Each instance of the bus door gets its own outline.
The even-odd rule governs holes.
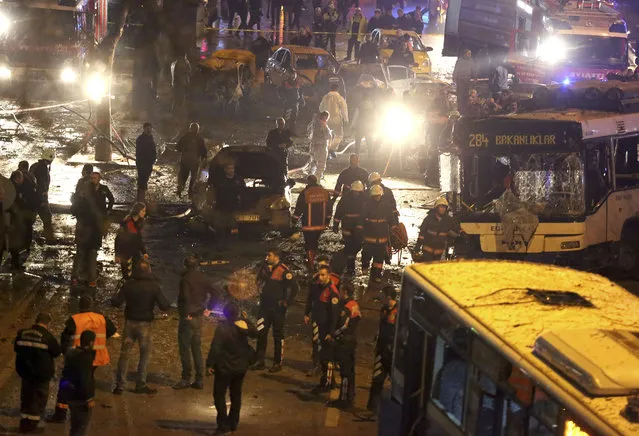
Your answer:
[[[607,240],[611,242],[620,241],[623,225],[627,219],[636,216],[639,211],[639,136],[634,135],[613,140],[612,152],[614,156],[613,193],[609,196],[607,204]]]

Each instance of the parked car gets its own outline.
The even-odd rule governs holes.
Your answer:
[[[418,66],[412,68],[416,74],[431,74],[431,61],[428,52],[432,51],[433,47],[425,46],[420,37],[415,31],[408,31],[384,29],[376,29],[371,32],[373,42],[378,45],[381,57],[384,63],[387,63],[396,45],[400,42],[399,39],[404,38],[407,34],[410,38],[414,58]]]
[[[301,82],[303,87],[310,87],[320,82],[323,78],[336,73],[339,69],[339,64],[332,55],[323,49],[312,47],[291,45],[274,47],[274,53],[268,60],[265,68],[266,80],[276,86],[280,86],[296,72]]]

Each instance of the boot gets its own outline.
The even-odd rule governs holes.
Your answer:
[[[66,421],[67,417],[67,410],[56,406],[54,414],[47,418],[45,422],[52,423],[63,423]]]

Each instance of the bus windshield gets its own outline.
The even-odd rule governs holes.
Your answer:
[[[575,65],[602,66],[623,66],[627,65],[628,55],[627,39],[618,37],[609,37],[586,35],[565,34],[560,37],[565,41],[567,49],[566,63]]]
[[[584,185],[584,168],[582,155],[574,153],[550,153],[495,155],[467,155],[462,158],[462,201],[474,211],[488,213],[496,213],[494,200],[499,199],[508,188],[516,195],[526,208],[540,217],[575,217],[585,214]]]
[[[6,36],[7,42],[11,41],[23,45],[45,45],[64,44],[74,41],[76,37],[76,30],[77,22],[74,12],[36,8],[20,8],[18,9],[10,9],[6,11],[12,21],[12,25]]]

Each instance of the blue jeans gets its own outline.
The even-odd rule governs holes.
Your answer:
[[[195,381],[203,382],[203,363],[201,347],[201,336],[202,316],[196,316],[190,320],[183,318],[179,319],[178,332],[178,340],[179,350],[182,366],[182,380],[190,381],[194,365],[195,373]]]
[[[116,380],[116,387],[123,389],[125,385],[129,362],[129,355],[136,341],[139,343],[140,353],[140,359],[138,365],[136,381],[136,387],[142,387],[146,385],[148,363],[150,359],[151,345],[151,322],[126,320],[123,334],[121,351],[117,369]]]

